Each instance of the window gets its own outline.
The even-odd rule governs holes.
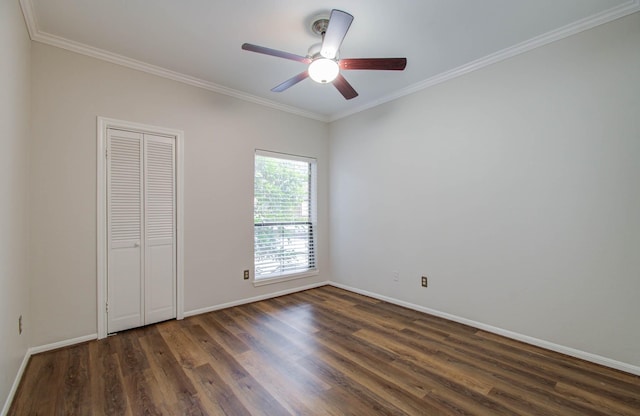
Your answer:
[[[254,251],[255,281],[301,276],[301,274],[316,271],[316,245],[315,241],[316,217],[316,159],[262,151],[257,150],[255,156],[254,191]]]

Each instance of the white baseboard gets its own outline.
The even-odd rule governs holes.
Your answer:
[[[286,295],[323,286],[333,284],[329,281],[324,281],[322,282],[316,283],[309,285],[276,292],[249,298],[247,298],[231,302],[215,305],[209,307],[197,309],[190,311],[185,311],[184,316],[185,317],[193,316],[214,311],[250,303]]]
[[[489,332],[529,344],[574,357],[615,369],[640,376],[640,367],[569,347],[557,344],[518,333],[482,323],[411,303],[375,293],[334,282],[330,282],[330,285],[349,291],[367,296],[418,311],[477,328]]]
[[[98,339],[97,333],[39,346],[29,348],[26,352],[9,394],[3,407],[0,416],[5,416],[7,413],[11,404],[29,360],[32,355],[85,342]],[[218,310],[268,299],[323,286],[330,284],[329,280],[317,283],[276,292],[217,305],[185,312],[183,317],[193,316]]]
[[[16,375],[11,389],[0,413],[0,416],[5,416],[8,412],[25,370],[31,356],[40,353],[93,340],[97,339],[97,334],[91,334],[75,338],[44,345],[28,348]]]
[[[74,338],[44,345],[29,348],[28,353],[32,355],[52,350],[69,346],[97,339],[97,333]]]
[[[640,367],[587,352],[564,346],[486,324],[393,298],[331,281],[326,281],[276,292],[190,311],[184,313],[184,317],[193,316],[218,310],[255,302],[328,285],[330,285],[377,299],[467,325],[529,344],[605,366],[632,374],[640,375]],[[11,389],[1,412],[0,416],[6,416],[29,360],[32,355],[97,339],[97,334],[91,334],[75,338],[44,345],[29,348],[26,352]]]
[[[1,416],[6,416],[8,412],[14,397],[17,390],[23,374],[27,366],[31,354],[28,348],[24,356],[21,364],[16,375],[12,386],[7,397],[1,412],[0,413]]]

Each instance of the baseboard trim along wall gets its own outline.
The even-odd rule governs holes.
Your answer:
[[[70,339],[61,341],[44,345],[29,348],[28,352],[30,356],[33,355],[44,352],[77,344],[97,339],[97,333],[92,334]]]
[[[30,347],[26,352],[15,378],[10,391],[2,409],[1,416],[5,416],[8,412],[25,370],[31,356],[36,354],[61,348],[97,339],[97,333],[88,335],[39,346],[35,347]]]
[[[29,359],[31,355],[29,349],[26,352],[15,378],[1,412],[0,413],[1,416],[7,415],[8,411],[16,392],[23,374],[27,366]]]
[[[325,281],[309,285],[276,292],[185,312],[183,316],[188,317],[250,303],[286,295],[319,287],[329,285],[401,306],[467,325],[512,339],[605,366],[632,374],[640,375],[640,367],[572,348],[560,345],[482,323],[386,296],[331,281]],[[1,416],[5,416],[17,390],[18,386],[29,360],[32,355],[97,339],[97,333],[30,348],[26,352],[6,401],[2,409]]]
[[[418,305],[396,299],[375,293],[334,282],[330,282],[330,285],[349,291],[367,296],[418,311],[470,326],[512,339],[560,353],[622,371],[632,374],[640,375],[640,367],[576,349],[557,344],[482,323]]]
[[[8,396],[0,414],[0,416],[5,416],[9,409],[29,360],[32,355],[97,339],[97,333],[44,345],[29,348],[25,354]],[[318,283],[276,292],[217,305],[185,312],[183,317],[188,317],[241,305],[286,295],[331,284],[328,280]]]
[[[185,311],[184,318],[214,311],[250,303],[286,295],[319,287],[333,284],[329,281],[321,282],[301,287],[298,287],[290,289],[253,297],[207,307],[190,311]]]

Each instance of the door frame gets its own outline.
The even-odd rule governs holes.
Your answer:
[[[143,133],[175,137],[176,143],[176,228],[176,319],[180,320],[184,318],[184,242],[183,238],[184,222],[184,205],[183,201],[184,193],[184,131],[97,116],[97,123],[97,330],[98,340],[107,337],[107,249],[107,184],[106,159],[107,129],[113,128]]]

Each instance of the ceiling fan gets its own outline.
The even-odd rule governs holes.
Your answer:
[[[407,62],[406,58],[363,58],[339,59],[339,49],[348,30],[353,20],[353,16],[343,11],[335,9],[331,11],[330,18],[319,18],[312,23],[312,31],[322,37],[322,42],[311,46],[307,56],[303,56],[247,43],[242,44],[242,50],[255,52],[300,62],[309,65],[306,70],[271,89],[272,92],[282,92],[301,81],[309,77],[319,83],[332,83],[347,100],[357,97],[358,93],[341,74],[339,70],[404,70]]]

